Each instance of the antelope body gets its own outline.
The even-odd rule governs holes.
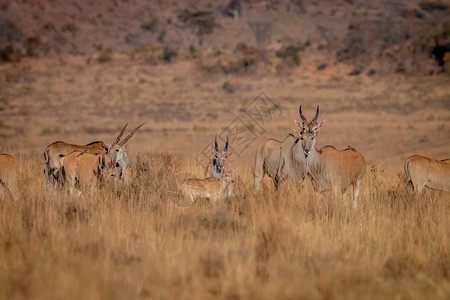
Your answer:
[[[44,174],[45,174],[47,190],[51,190],[55,185],[63,186],[65,182],[65,178],[62,167],[65,156],[74,151],[79,151],[94,154],[100,154],[104,151],[108,151],[109,145],[104,142],[100,141],[95,141],[85,145],[80,145],[72,144],[60,141],[57,141],[47,146],[43,154]]]
[[[254,188],[256,193],[258,190],[265,174],[268,174],[273,180],[275,185],[275,189],[278,190],[279,184],[284,181],[288,180],[296,184],[301,178],[303,187],[306,175],[306,164],[305,157],[301,148],[301,144],[299,143],[300,137],[289,134],[282,143],[278,140],[270,139],[266,140],[258,149],[256,154]],[[317,120],[319,112],[319,107],[317,105],[316,114],[312,120],[308,122],[305,118],[304,123],[305,128],[312,128],[317,125]],[[320,126],[322,126],[325,121],[323,121]]]
[[[223,173],[219,179],[211,178],[202,179],[194,178],[189,178],[184,181],[181,186],[181,191],[184,197],[190,201],[192,205],[197,199],[202,198],[208,198],[214,204],[215,204],[224,197],[225,191],[228,197],[232,196],[233,190],[235,170],[230,173]]]
[[[232,153],[228,150],[229,140],[227,135],[225,146],[221,152],[219,148],[217,141],[217,134],[215,137],[215,148],[213,151],[210,147],[210,150],[214,157],[210,164],[207,167],[206,171],[205,178],[212,178],[219,179],[225,170],[225,166],[226,160],[229,155]]]
[[[46,147],[43,155],[44,171],[46,179],[46,184],[47,190],[51,190],[55,185],[64,186],[65,182],[65,176],[63,167],[63,163],[65,160],[65,156],[74,151],[78,151],[97,155],[106,152],[116,166],[120,168],[119,177],[123,180],[123,175],[128,166],[128,157],[126,153],[126,144],[128,141],[144,123],[143,123],[132,131],[122,142],[120,140],[128,124],[125,125],[111,146],[103,141],[98,141],[92,142],[86,145],[80,145],[72,144],[60,141],[53,143]]]
[[[111,160],[108,156],[108,166],[106,163],[105,154],[99,155],[85,152],[73,151],[66,156],[64,160],[64,169],[67,182],[69,189],[69,193],[72,195],[75,191],[78,195],[81,193],[79,189],[85,189],[92,188],[100,182],[104,182],[104,180],[114,179],[118,177],[118,169],[113,166]]]
[[[343,194],[350,185],[353,185],[353,203],[356,208],[360,188],[360,184],[365,173],[365,168],[366,164],[364,156],[358,151],[350,146],[344,150],[338,150],[332,146],[326,146],[317,151],[315,145],[315,139],[326,120],[318,124],[313,122],[307,122],[307,119],[303,116],[300,105],[299,112],[303,122],[301,123],[296,120],[296,124],[301,128],[301,132],[296,132],[300,139],[300,143],[304,156],[306,164],[306,170],[311,179],[314,189],[319,192],[328,190],[332,190],[335,196]],[[314,118],[317,119],[318,113],[318,107]]]
[[[408,183],[412,192],[416,192],[421,193],[424,187],[436,190],[450,191],[450,159],[440,160],[436,160],[426,157],[418,155],[415,155],[408,158],[405,163],[405,172],[408,178]]]
[[[15,200],[16,200],[17,186],[16,177],[15,160],[13,156],[6,154],[0,154],[0,199],[4,198],[8,196]]]
[[[259,191],[260,186],[263,179],[266,174],[273,179],[276,189],[278,188],[279,178],[278,174],[279,166],[280,159],[281,147],[282,142],[274,139],[267,139],[263,144],[259,146],[256,153],[255,162],[254,178],[254,182],[255,194]]]

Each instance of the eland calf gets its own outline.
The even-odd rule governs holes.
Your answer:
[[[408,180],[408,184],[413,192],[421,193],[424,187],[436,190],[450,191],[450,159],[440,160],[436,160],[426,157],[418,155],[413,155],[406,160],[405,165],[405,170]]]
[[[232,152],[228,150],[229,143],[229,139],[228,134],[226,140],[225,145],[222,151],[219,149],[217,141],[217,136],[216,134],[214,142],[215,146],[215,149],[210,148],[210,150],[214,157],[210,164],[207,167],[206,171],[205,178],[212,178],[219,179],[222,174],[225,170],[225,166],[226,160],[231,154]]]
[[[0,154],[0,199],[4,198],[8,196],[14,200],[16,200],[17,187],[16,176],[15,160],[13,156],[6,154]]]
[[[226,191],[227,197],[231,197],[233,193],[233,188],[235,180],[235,175],[236,169],[228,173],[222,173],[219,179],[211,178],[202,179],[194,178],[189,178],[183,181],[181,188],[182,195],[189,200],[192,205],[197,199],[202,198],[208,198],[214,204],[215,204],[224,197]]]

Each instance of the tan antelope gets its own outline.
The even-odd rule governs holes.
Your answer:
[[[77,195],[81,195],[81,189],[91,189],[100,183],[101,184],[108,180],[115,180],[119,175],[119,168],[117,168],[112,164],[112,160],[103,152],[101,155],[78,151],[74,151],[65,156],[64,161],[64,167],[67,184],[69,187],[69,193],[72,195],[75,191]]]
[[[295,121],[302,131],[296,132],[300,139],[301,148],[305,156],[307,174],[310,176],[314,189],[319,192],[331,190],[335,196],[344,194],[349,186],[353,184],[353,202],[355,208],[360,190],[360,185],[365,172],[366,164],[364,156],[358,151],[350,146],[346,149],[342,150],[338,150],[332,146],[326,146],[318,150],[315,147],[315,139],[324,123],[322,122],[315,126],[306,126],[307,120],[303,115],[300,107],[299,112],[302,119],[302,123]]]
[[[425,187],[436,190],[450,191],[450,159],[440,160],[436,160],[426,157],[418,155],[413,155],[406,160],[405,165],[405,172],[408,178],[408,184],[412,192],[422,193],[423,188]]]
[[[306,163],[303,151],[299,142],[300,138],[293,135],[294,134],[289,134],[282,143],[278,140],[270,139],[266,140],[257,150],[255,166],[255,177],[254,182],[255,192],[257,192],[265,174],[266,174],[274,180],[275,188],[277,191],[281,182],[288,180],[296,184],[301,178],[302,182],[302,185],[304,185],[306,173]],[[317,126],[317,120],[319,113],[319,105],[316,109],[316,114],[311,121],[304,120],[305,127],[311,128]],[[318,125],[321,126],[325,123],[325,120]],[[300,107],[299,112],[302,117],[301,106]]]
[[[231,197],[233,193],[233,187],[235,179],[236,168],[229,173],[222,173],[220,179],[210,178],[203,179],[193,178],[189,178],[183,181],[181,187],[181,191],[184,198],[189,200],[192,205],[197,199],[202,198],[207,198],[213,203],[211,204],[216,204],[220,200],[222,200],[226,192],[227,197]]]
[[[278,189],[279,178],[278,177],[278,173],[280,158],[280,154],[281,146],[282,142],[274,139],[267,139],[263,144],[258,147],[255,158],[254,183],[255,195],[259,190],[260,186],[263,179],[266,174],[273,179],[275,185],[275,189]]]
[[[11,199],[16,200],[17,194],[16,170],[15,165],[15,160],[13,156],[6,154],[0,154],[0,199],[8,197],[13,198]]]
[[[215,146],[215,149],[210,148],[210,150],[214,157],[210,164],[207,167],[206,171],[205,178],[212,178],[219,179],[221,175],[225,170],[225,165],[227,157],[231,155],[232,152],[228,150],[229,143],[229,139],[228,134],[226,140],[225,145],[222,151],[220,151],[217,141],[217,136],[216,134],[214,142]]]
[[[63,163],[65,156],[74,151],[84,152],[99,155],[103,152],[106,151],[116,165],[121,167],[120,178],[123,179],[123,175],[128,166],[128,158],[126,152],[126,144],[128,141],[144,123],[143,123],[132,131],[122,142],[120,140],[128,124],[124,126],[112,145],[102,141],[97,141],[84,145],[80,145],[72,144],[60,141],[51,144],[47,146],[43,154],[44,173],[46,178],[46,184],[47,190],[51,190],[56,185],[63,186],[65,182],[65,176],[63,167]]]

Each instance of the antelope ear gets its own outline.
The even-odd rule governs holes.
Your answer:
[[[295,124],[300,128],[303,128],[303,124],[296,120],[294,120]]]
[[[234,176],[237,170],[237,168],[236,168],[231,171],[231,175]]]
[[[319,131],[321,127],[325,124],[326,120],[325,118],[324,120],[319,123],[316,128],[317,131]]]
[[[213,155],[214,156],[216,157],[216,153],[212,148],[210,145],[209,148],[210,151]]]
[[[296,134],[300,137],[301,137],[301,133],[294,128],[295,129],[293,129]]]
[[[227,151],[225,155],[225,159],[226,158],[232,154],[234,152],[231,150],[229,151]]]

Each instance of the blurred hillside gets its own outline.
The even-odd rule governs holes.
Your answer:
[[[245,74],[285,73],[300,65],[312,56],[317,58],[316,69],[321,70],[337,63],[342,63],[354,66],[353,74],[378,74],[397,72],[411,74],[431,74],[441,72],[450,72],[450,2],[441,0],[399,1],[377,0],[371,1],[357,0],[335,1],[274,0],[270,1],[249,0],[191,1],[180,2],[174,1],[118,0],[110,1],[20,0],[10,1],[1,1],[0,10],[0,60],[5,61],[17,61],[24,57],[40,57],[66,55],[86,56],[89,61],[93,56],[100,61],[109,61],[114,53],[126,54],[132,59],[139,59],[151,64],[171,63],[176,60],[192,60],[206,73]]]

